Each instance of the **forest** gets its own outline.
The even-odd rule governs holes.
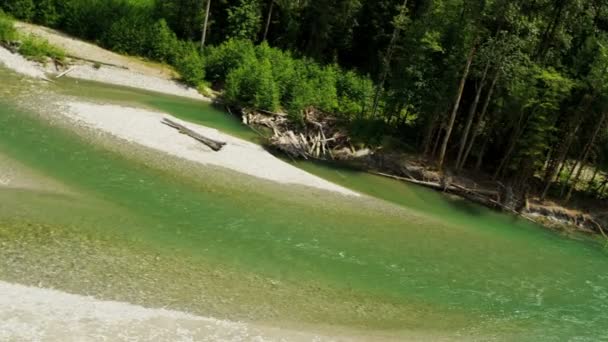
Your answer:
[[[608,194],[608,3],[604,0],[2,0],[1,9],[18,19],[56,28],[115,51],[170,64],[182,75],[183,81],[204,91],[206,87],[220,89],[229,104],[288,114],[290,119],[298,123],[307,107],[338,118],[357,140],[367,145],[406,151],[432,160],[437,169],[460,173],[480,173],[512,185],[513,189],[568,202],[574,196],[604,199]]]

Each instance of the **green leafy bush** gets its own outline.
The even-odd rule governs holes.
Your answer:
[[[228,103],[253,107],[273,111],[277,110],[279,106],[279,90],[274,80],[272,73],[272,66],[269,60],[260,61],[253,56],[249,56],[242,65],[228,74],[226,82],[225,96]]]
[[[102,39],[102,44],[110,49],[120,53],[124,53],[134,55],[145,55],[148,50],[150,40],[146,21],[139,20],[136,18],[131,18],[123,17],[112,24],[107,32]]]
[[[313,107],[329,113],[337,113],[347,115],[358,115],[369,109],[373,90],[372,81],[353,72],[345,72],[336,65],[322,66],[310,60],[293,58],[291,54],[271,47],[266,42],[254,47],[249,41],[231,40],[217,47],[209,48],[206,55],[206,65],[208,78],[213,81],[225,80],[226,98],[230,103],[270,110],[283,109],[296,120],[300,120],[303,110],[309,107]]]
[[[17,33],[14,27],[13,19],[0,10],[0,41],[5,42],[12,41],[17,39]]]
[[[35,6],[33,0],[3,0],[0,3],[0,8],[14,16],[16,18],[28,21],[34,17],[35,13]]]
[[[228,37],[239,39],[248,39],[255,40],[256,36],[261,29],[262,21],[262,12],[259,0],[240,0],[239,5],[228,8],[227,12],[228,18]]]
[[[341,114],[348,115],[362,115],[372,107],[374,88],[373,82],[369,78],[363,77],[351,71],[339,73],[336,86],[339,106],[337,111]]]
[[[175,34],[168,26],[165,20],[163,19],[157,21],[151,29],[148,36],[149,42],[149,48],[147,56],[154,60],[170,63],[175,63],[177,59],[177,55],[179,51],[179,42]]]
[[[244,64],[244,62],[250,58],[255,58],[255,49],[253,44],[250,41],[230,39],[217,47],[212,47],[206,48],[205,55],[207,79],[213,82],[221,81],[225,80],[229,72]]]
[[[65,52],[61,49],[57,47],[52,45],[45,40],[32,36],[27,36],[22,42],[22,44],[19,49],[19,53],[23,55],[29,59],[34,60],[40,62],[45,62],[47,57],[59,60],[63,60],[66,56]]]
[[[60,22],[61,16],[59,12],[61,4],[60,1],[62,0],[38,0],[36,3],[36,8],[34,17],[34,21],[39,24],[47,26],[53,26]]]
[[[184,82],[192,86],[198,87],[205,82],[205,64],[203,59],[195,45],[183,42],[174,65],[176,69],[180,74]]]

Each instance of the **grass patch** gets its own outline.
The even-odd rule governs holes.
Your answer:
[[[66,56],[65,51],[49,43],[45,40],[32,36],[28,36],[23,39],[22,44],[19,49],[20,53],[27,58],[39,62],[46,62],[47,57],[57,60],[64,60]]]
[[[18,39],[18,35],[14,27],[13,23],[13,19],[0,10],[0,42],[8,42],[13,41]]]
[[[14,19],[0,10],[0,43],[7,44],[16,42],[20,42],[20,44],[14,44],[19,47],[18,52],[28,59],[43,63],[47,61],[47,57],[61,61],[65,59],[66,55],[64,50],[51,44],[45,40],[31,35],[25,36],[18,33],[14,26]]]

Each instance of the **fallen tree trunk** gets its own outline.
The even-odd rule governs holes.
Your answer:
[[[397,176],[380,172],[370,171],[370,173],[385,177],[407,182],[427,187],[444,192],[449,192],[490,207],[500,208],[501,209],[523,218],[531,222],[538,224],[538,222],[529,216],[515,210],[504,205],[498,201],[489,196],[498,196],[498,191],[478,190],[471,189],[452,183],[446,186],[443,186],[439,183],[416,180],[416,179]]]
[[[70,68],[56,76],[55,78],[58,79],[64,76],[73,71],[76,67],[70,67]]]
[[[169,119],[164,118],[162,123],[173,128],[178,129],[179,133],[187,135],[211,148],[212,150],[217,151],[221,150],[226,144],[225,142],[220,142],[206,137],[184,126]]]

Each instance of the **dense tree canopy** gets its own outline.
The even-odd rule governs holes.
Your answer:
[[[314,106],[323,111],[342,116],[347,124],[371,127],[361,139],[371,144],[382,140],[382,136],[394,136],[444,167],[460,170],[482,170],[498,179],[508,180],[518,189],[533,187],[544,195],[561,195],[567,199],[577,190],[585,189],[594,195],[603,196],[608,183],[603,168],[607,162],[608,68],[608,2],[602,0],[196,0],[4,0],[0,6],[15,17],[57,27],[119,51],[143,56],[175,65],[189,83],[197,84],[205,80],[223,88],[230,102],[272,110],[284,110],[295,116],[306,106]],[[200,39],[207,1],[211,1],[207,36],[210,47],[199,53],[196,44]],[[585,174],[598,165],[592,178]]]

